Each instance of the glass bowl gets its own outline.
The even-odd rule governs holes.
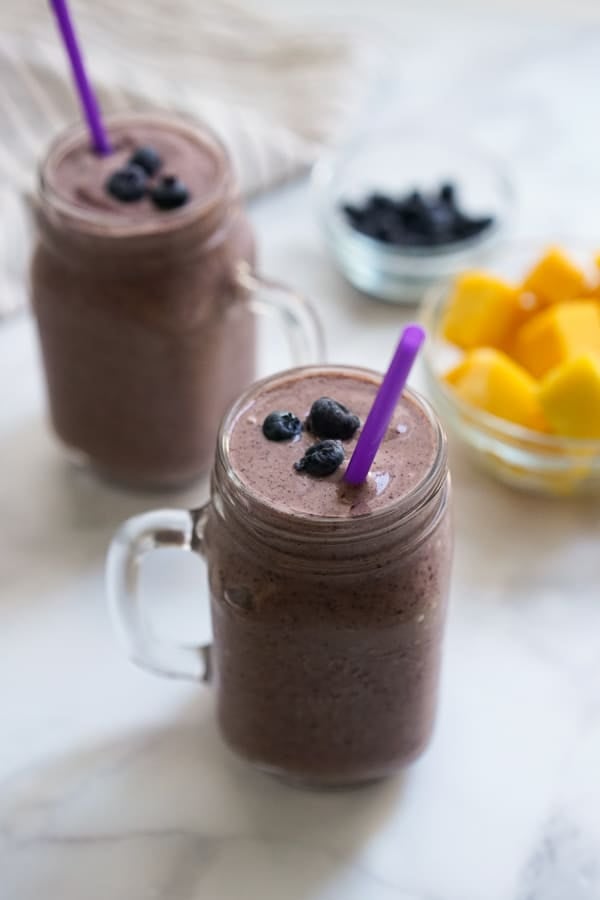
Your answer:
[[[600,440],[587,440],[563,437],[533,431],[492,415],[467,404],[441,378],[462,357],[462,351],[446,341],[442,334],[443,319],[450,295],[451,285],[439,283],[428,292],[423,302],[421,320],[428,334],[422,358],[427,383],[432,401],[452,436],[456,436],[468,450],[474,461],[498,478],[514,487],[555,496],[600,493]],[[522,241],[500,247],[493,264],[487,267],[489,271],[509,280],[518,281],[550,245],[559,246],[591,276],[593,269],[594,248],[561,241]]]
[[[446,135],[414,136],[403,130],[393,129],[375,132],[337,152],[323,157],[313,169],[312,184],[318,216],[328,244],[341,271],[353,285],[366,293],[391,303],[414,304],[421,300],[425,291],[438,280],[449,278],[465,268],[486,263],[501,236],[505,236],[514,208],[512,185],[501,164],[485,152],[459,140],[448,139]],[[494,223],[474,237],[431,247],[397,247],[360,233],[350,225],[341,207],[347,203],[360,203],[373,192],[399,196],[417,189],[428,193],[448,181],[456,184],[460,208],[472,215],[492,215]]]

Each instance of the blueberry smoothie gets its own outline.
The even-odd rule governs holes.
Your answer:
[[[208,469],[212,460],[218,424],[226,408],[254,377],[254,327],[245,292],[236,281],[236,266],[255,261],[252,232],[240,206],[235,178],[225,150],[207,128],[177,118],[147,113],[108,117],[107,126],[114,152],[102,158],[92,151],[84,126],[68,130],[55,141],[41,169],[37,213],[39,241],[32,265],[32,302],[37,321],[54,430],[70,452],[111,477],[137,485],[164,487],[182,484]]]
[[[369,370],[322,367],[293,370],[260,383],[239,401],[223,423],[213,478],[213,502],[204,534],[212,599],[218,715],[225,739],[238,754],[268,771],[313,784],[352,784],[388,775],[417,757],[428,743],[433,727],[451,558],[451,534],[445,437],[428,404],[411,391],[404,392],[366,482],[357,488],[346,485],[342,477],[381,379]]]

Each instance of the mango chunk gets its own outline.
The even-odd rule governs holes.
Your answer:
[[[513,347],[513,358],[537,378],[541,378],[551,369],[560,365],[568,359],[586,352],[600,353],[600,304],[592,300],[573,300],[567,303],[554,304],[535,316],[518,330]]]
[[[541,383],[539,390],[539,400],[545,415],[557,433],[565,436],[577,438],[600,439],[600,359],[592,354],[584,354],[568,360],[560,366],[548,373]]]
[[[600,253],[596,254],[594,259],[595,267],[595,274],[594,283],[591,290],[590,294],[596,298],[600,299]]]
[[[587,292],[588,287],[585,275],[559,248],[550,248],[527,275],[523,283],[523,290],[532,292],[546,305],[584,296]]]
[[[465,273],[457,279],[454,291],[449,301],[443,325],[443,333],[447,340],[466,350],[481,346],[503,346],[519,320],[520,312],[517,292],[513,286],[485,272],[473,270]]]
[[[478,348],[467,353],[462,361],[444,377],[465,402],[499,417],[531,429],[545,431],[549,430],[538,400],[538,385],[534,378],[504,353],[492,348]]]

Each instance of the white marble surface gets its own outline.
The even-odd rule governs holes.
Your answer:
[[[600,877],[600,509],[594,502],[555,502],[514,494],[473,470],[456,447],[452,455],[456,503],[457,553],[438,728],[431,749],[403,776],[361,791],[335,794],[300,793],[251,771],[226,752],[215,729],[210,691],[141,674],[123,658],[113,639],[103,602],[102,565],[107,541],[116,524],[127,515],[157,505],[157,499],[105,488],[65,465],[44,423],[42,387],[31,323],[24,317],[0,329],[0,713],[0,900],[438,900],[599,900]],[[369,113],[372,118],[403,116],[438,127],[441,141],[448,123],[475,130],[511,161],[521,196],[519,231],[593,235],[600,193],[599,134],[596,94],[600,73],[600,29],[592,6],[584,3],[497,7],[487,4],[429,2],[403,12],[404,4],[376,0],[368,5],[328,1],[308,6],[376,37],[384,67]],[[407,314],[363,299],[343,283],[327,259],[314,222],[304,183],[262,200],[252,210],[263,248],[264,267],[315,297],[328,329],[331,359],[381,367]],[[165,555],[153,560],[144,573],[150,589],[170,602],[159,609],[160,620],[174,632],[206,629],[198,602],[201,565]],[[161,502],[192,504],[204,493],[204,486]]]

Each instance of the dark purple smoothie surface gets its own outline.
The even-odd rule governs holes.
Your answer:
[[[358,416],[363,425],[380,385],[375,376],[358,376],[330,370],[326,373],[293,375],[266,388],[241,411],[234,423],[229,441],[229,457],[234,470],[252,492],[273,507],[302,515],[342,518],[368,514],[401,500],[421,484],[431,469],[437,450],[437,435],[426,415],[406,393],[400,400],[365,484],[357,488],[348,487],[343,480],[343,474],[357,442],[360,430],[349,441],[343,441],[345,461],[333,475],[321,478],[295,472],[294,465],[318,438],[306,430],[290,441],[271,442],[262,434],[262,424],[266,416],[275,410],[291,411],[304,422],[313,402],[324,395],[337,400]]]
[[[206,140],[182,123],[177,128],[171,120],[167,125],[158,117],[153,120],[133,116],[131,120],[110,122],[109,132],[114,152],[100,157],[92,148],[86,135],[63,144],[46,169],[45,175],[48,185],[59,198],[89,214],[99,216],[106,222],[137,224],[147,226],[168,226],[192,205],[201,203],[211,196],[223,177],[223,156],[210,141]],[[106,183],[110,175],[127,164],[136,150],[148,146],[155,150],[162,160],[162,167],[147,181],[150,188],[164,176],[175,175],[184,182],[190,193],[189,203],[176,210],[162,210],[157,208],[147,196],[133,202],[124,203],[112,196],[106,189]]]

